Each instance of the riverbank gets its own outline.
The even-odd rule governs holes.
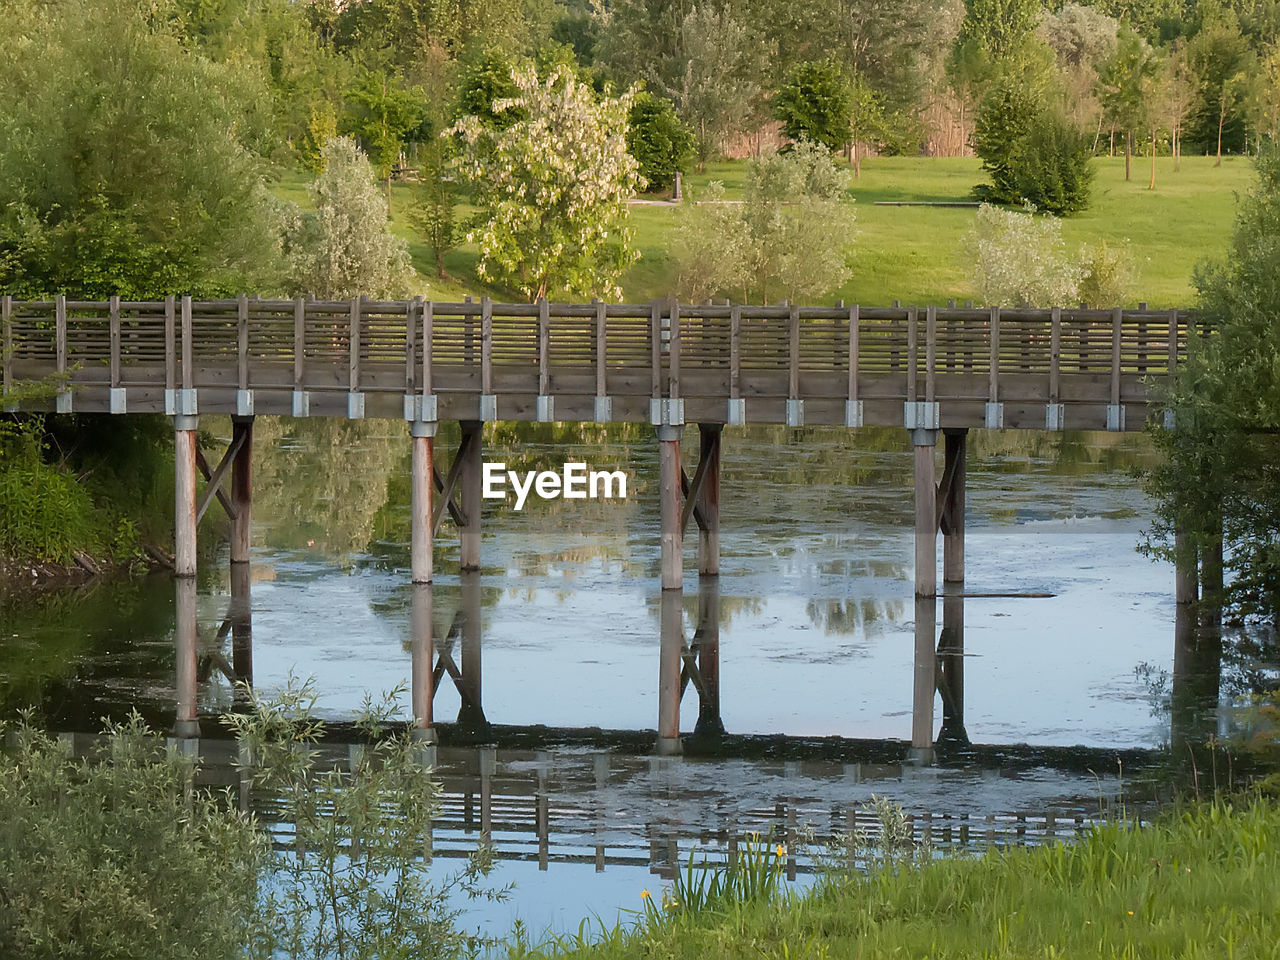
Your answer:
[[[518,945],[512,956],[637,958],[838,957],[1023,958],[1028,957],[1123,958],[1280,957],[1280,921],[1277,917],[1274,878],[1280,874],[1280,805],[1270,798],[1212,801],[1168,813],[1141,828],[1119,823],[1102,826],[1078,843],[996,851],[979,857],[935,860],[916,855],[888,861],[867,873],[840,871],[808,893],[760,901],[738,898],[691,911],[671,902],[645,910],[643,902],[635,906],[644,918],[633,927],[530,949]],[[647,901],[660,901],[656,890]]]

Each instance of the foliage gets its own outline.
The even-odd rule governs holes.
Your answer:
[[[234,68],[183,49],[180,40],[147,17],[141,5],[71,0],[55,5],[19,5],[8,20],[12,56],[0,79],[0,286],[17,296],[38,297],[62,291],[75,298],[155,299],[167,294],[220,295],[248,287],[268,291],[278,288],[281,274],[276,210],[264,188],[261,169],[245,146],[261,134],[247,105],[252,96],[250,79]]]
[[[322,150],[324,169],[311,187],[317,211],[295,227],[293,288],[300,293],[323,299],[339,299],[357,296],[390,297],[404,294],[412,283],[407,244],[389,231],[387,202],[374,182],[374,170],[358,146],[349,138],[334,138]]]
[[[1211,152],[1238,149],[1243,145],[1244,127],[1238,107],[1247,90],[1247,83],[1255,57],[1234,13],[1225,8],[1211,8],[1201,28],[1186,44],[1187,63],[1198,84],[1200,98],[1187,130],[1187,140],[1193,151]]]
[[[984,203],[978,211],[974,227],[967,238],[963,255],[972,266],[975,282],[984,301],[991,305],[1048,307],[1068,303],[1076,299],[1079,280],[1077,269],[1068,256],[1061,232],[1061,221],[1051,215],[1037,216],[1029,206],[1023,214]]]
[[[993,182],[975,188],[975,194],[983,199],[1006,204],[1031,203],[1054,214],[1072,214],[1087,207],[1093,175],[1090,146],[1087,139],[1058,110],[1044,102],[1038,93],[1021,81],[1005,78],[996,84],[982,103],[975,126],[974,146]]]
[[[1187,362],[1181,365],[1166,401],[1173,413],[1175,430],[1153,432],[1166,461],[1147,475],[1147,486],[1158,503],[1147,549],[1163,557],[1175,557],[1175,535],[1181,531],[1194,551],[1213,551],[1220,535],[1225,546],[1227,572],[1226,605],[1243,617],[1255,617],[1274,624],[1280,607],[1280,451],[1276,441],[1280,425],[1280,330],[1274,320],[1280,308],[1280,148],[1269,143],[1257,159],[1258,182],[1252,195],[1241,199],[1228,259],[1208,265],[1196,273],[1201,318],[1213,327],[1213,334],[1194,341]]]
[[[1069,66],[1094,66],[1102,63],[1112,55],[1117,45],[1118,22],[1094,6],[1067,2],[1059,11],[1046,17],[1042,24],[1045,40],[1054,51],[1060,63]]]
[[[854,213],[845,196],[849,173],[836,167],[826,148],[803,140],[787,153],[768,153],[750,164],[742,207],[724,207],[718,190],[712,190],[702,206],[682,213],[674,246],[678,264],[678,294],[695,301],[716,292],[740,293],[743,301],[769,302],[780,295],[794,301],[817,297],[840,285],[849,275],[848,263]]]
[[[625,134],[632,96],[598,96],[563,65],[541,81],[532,68],[515,69],[511,75],[519,96],[493,102],[494,114],[518,117],[503,129],[491,129],[480,116],[465,116],[452,128],[462,141],[458,169],[478,188],[479,224],[468,237],[480,246],[479,277],[512,285],[531,298],[553,295],[620,297],[619,276],[637,258],[628,221],[627,201],[642,184],[635,159],[627,153]]]
[[[39,731],[25,722],[11,729],[14,749],[0,755],[0,953],[14,960],[43,957],[161,960],[168,958],[240,958],[253,932],[258,873],[268,846],[249,820],[227,807],[226,800],[191,791],[194,761],[170,748],[134,714],[124,724],[107,726],[98,757],[74,759],[55,735]]]
[[[446,152],[449,144],[442,138],[437,138],[429,143],[420,155],[419,177],[420,181],[411,215],[411,220],[431,251],[439,278],[447,278],[444,263],[445,256],[462,238],[462,232],[455,213],[456,199]]]
[[[389,181],[394,166],[409,143],[424,140],[432,135],[427,106],[420,90],[406,89],[398,79],[384,72],[367,71],[345,92],[348,109],[341,132],[355,137],[371,160],[380,177]]]
[[[0,418],[0,557],[66,564],[73,563],[75,551],[86,547],[92,538],[92,505],[89,495],[68,472],[44,461],[42,423],[39,419],[14,420]]]
[[[789,72],[773,98],[773,114],[782,124],[784,133],[792,140],[806,140],[836,150],[849,140],[851,123],[851,91],[839,65],[831,60],[800,63]]]
[[[485,942],[456,929],[458,910],[448,904],[454,888],[472,896],[503,897],[504,891],[487,890],[481,885],[491,863],[491,851],[481,845],[462,870],[438,886],[429,879],[430,862],[424,857],[439,804],[439,784],[429,778],[420,747],[406,728],[390,732],[403,690],[399,688],[376,701],[366,697],[355,726],[371,743],[352,752],[347,770],[319,762],[317,746],[324,734],[324,723],[314,717],[315,694],[311,683],[291,683],[269,702],[254,694],[250,712],[223,718],[238,740],[247,747],[252,761],[246,770],[256,784],[279,798],[282,827],[291,832],[292,848],[275,851],[271,863],[276,879],[263,907],[269,926],[259,950],[263,955],[354,960],[393,957],[452,957],[471,953]]]
[[[509,105],[502,109],[496,108],[495,104],[512,102],[521,94],[513,78],[513,64],[510,58],[499,50],[489,49],[466,64],[458,92],[456,118],[477,117],[483,125],[492,129],[501,129],[527,118],[518,106]]]
[[[657,191],[672,188],[676,172],[684,172],[694,151],[695,139],[688,127],[679,119],[670,100],[642,91],[635,94],[629,111],[627,137],[628,152],[635,158],[639,166],[639,175],[646,181],[648,190]]]
[[[1076,296],[1082,302],[1101,307],[1121,306],[1130,301],[1137,273],[1131,254],[1126,246],[1110,247],[1105,240],[1095,245],[1084,245],[1079,254],[1080,278]]]

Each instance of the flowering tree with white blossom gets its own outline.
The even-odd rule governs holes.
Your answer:
[[[643,185],[636,160],[627,152],[626,131],[632,94],[598,96],[567,67],[561,65],[543,80],[532,67],[512,70],[518,96],[493,102],[494,113],[522,117],[504,129],[493,129],[476,116],[465,116],[449,131],[459,137],[462,147],[456,162],[461,173],[476,186],[481,215],[467,239],[480,245],[478,273],[482,279],[509,284],[531,298],[548,296],[622,298],[619,277],[637,259],[626,201]]]

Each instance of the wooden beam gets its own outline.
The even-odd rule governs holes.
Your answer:
[[[741,340],[742,306],[736,305],[731,308],[730,319],[730,346],[729,395],[732,400],[741,397]]]
[[[237,519],[238,513],[234,502],[225,495],[221,488],[222,481],[248,437],[248,433],[237,431],[215,470],[211,471],[202,451],[197,446],[196,455],[197,465],[207,481],[207,486],[197,508],[196,517],[197,525],[203,517],[215,494],[232,522]]]
[[[416,311],[421,308],[422,298],[419,297],[409,302],[406,308],[405,323],[405,395],[409,396],[414,394],[417,368],[416,353],[418,326],[416,322]]]
[[[60,376],[66,375],[68,350],[67,339],[67,318],[66,299],[64,295],[57,295],[55,302],[55,328],[56,370]]]
[[[1114,308],[1112,320],[1112,347],[1111,370],[1111,403],[1114,407],[1121,403],[1121,343],[1123,319],[1123,314],[1121,308]]]
[[[800,327],[799,306],[791,305],[788,319],[789,329],[788,376],[788,399],[799,399],[800,377]]]
[[[650,304],[650,362],[652,385],[652,398],[657,399],[662,397],[661,371],[661,328],[663,301],[655,298]]]
[[[1050,373],[1049,386],[1049,402],[1056,404],[1060,395],[1060,365],[1061,343],[1061,308],[1053,307],[1051,313]]]
[[[293,365],[294,389],[300,391],[304,389],[306,342],[305,320],[306,316],[306,301],[300,297],[294,300],[293,309]]]
[[[164,303],[164,347],[165,369],[165,389],[171,391],[176,390],[177,384],[176,327],[176,302],[174,296],[166,296]]]
[[[857,401],[859,385],[858,374],[860,322],[859,306],[855,304],[849,309],[848,330],[848,389],[847,396],[850,401]]]
[[[936,399],[936,369],[937,307],[929,304],[926,308],[926,402],[933,403]]]
[[[916,308],[908,308],[906,321],[907,325],[907,401],[912,402],[918,401],[917,388],[918,344],[918,316]]]
[[[988,332],[989,350],[989,402],[994,403],[999,402],[1000,335],[1000,309],[997,305],[990,308]]]
[[[349,357],[348,388],[349,392],[358,392],[360,388],[361,368],[360,360],[361,342],[361,297],[353,297],[350,304],[349,335]]]
[[[434,303],[429,300],[424,303],[421,316],[422,330],[422,357],[421,380],[421,392],[423,396],[430,396],[433,391],[433,382],[432,355],[434,347]]]
[[[190,296],[184,296],[182,300],[181,317],[181,373],[182,377],[181,388],[186,389],[195,389],[194,367],[193,354],[194,350],[193,335],[193,304]]]
[[[605,303],[597,298],[594,302],[596,313],[595,331],[596,335],[596,396],[601,397],[608,396],[607,381],[607,309]]]
[[[12,325],[13,301],[11,295],[4,295],[0,300],[0,368],[2,375],[1,383],[4,394],[12,391],[15,387],[13,368],[13,338]]]
[[[549,394],[550,379],[549,364],[549,304],[546,298],[538,298],[538,328],[537,332],[538,342],[539,385],[538,392],[541,397]]]
[[[490,297],[482,297],[481,310],[481,360],[482,364],[481,373],[482,385],[481,392],[485,395],[493,394],[492,343],[493,334],[492,327],[492,317],[493,305]]]
[[[249,332],[249,320],[248,297],[243,293],[238,296],[237,354],[238,388],[243,391],[248,389],[249,381],[248,358]]]
[[[113,389],[121,387],[121,352],[122,348],[120,299],[117,295],[109,298],[109,344],[110,384]]]
[[[670,303],[670,334],[668,358],[669,389],[668,396],[673,399],[681,397],[680,368],[681,340],[681,329],[679,304],[673,299]]]

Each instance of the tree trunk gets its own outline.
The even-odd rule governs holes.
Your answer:
[[[1115,128],[1112,124],[1109,135],[1109,157],[1115,157]]]
[[[1151,132],[1150,157],[1150,180],[1148,190],[1154,190],[1155,186],[1156,168],[1155,155],[1156,157],[1156,130],[1153,128]]]
[[[1097,128],[1093,145],[1092,153],[1096,155],[1100,138],[1101,128],[1103,120],[1102,113],[1099,112]]]
[[[1132,130],[1127,130],[1125,136],[1125,179],[1127,183],[1130,179],[1131,160],[1132,146]]]
[[[1220,167],[1222,160],[1222,138],[1226,109],[1226,97],[1224,89],[1220,102],[1220,107],[1217,142],[1217,158],[1215,163],[1215,167]]]
[[[851,157],[855,179],[860,179],[860,166],[861,160],[858,154],[856,141],[854,141],[851,146]]]
[[[1180,137],[1180,120],[1174,124],[1172,135],[1172,141],[1171,148],[1174,160],[1174,172],[1180,172],[1180,150],[1181,146]]]

